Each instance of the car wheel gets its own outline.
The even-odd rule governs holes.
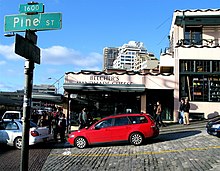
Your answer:
[[[14,144],[15,148],[20,149],[22,148],[22,138],[21,137],[17,137],[14,141]]]
[[[136,145],[141,145],[143,143],[144,139],[141,133],[139,133],[135,132],[137,133],[132,133],[130,136],[129,140],[131,144]]]
[[[87,140],[83,137],[77,137],[75,140],[75,146],[80,149],[82,149],[86,147],[87,145]]]

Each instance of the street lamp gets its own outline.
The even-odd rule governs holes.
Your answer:
[[[57,83],[58,85],[56,93],[59,94],[59,87],[60,89],[59,85],[59,81],[61,80],[51,77],[47,78],[50,79],[54,79],[55,81],[53,84],[53,85]]]

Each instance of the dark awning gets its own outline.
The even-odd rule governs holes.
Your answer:
[[[212,16],[208,15],[210,16],[177,16],[175,22],[176,25],[181,26],[183,25],[188,26],[186,25],[191,26],[200,26],[198,25],[205,26],[210,26],[219,25],[220,23],[220,15],[218,16],[214,15]]]
[[[92,84],[86,83],[88,84],[76,83],[64,83],[63,87],[65,91],[71,92],[72,91],[76,92],[77,91],[101,91],[118,92],[144,92],[145,90],[145,85],[143,84]]]

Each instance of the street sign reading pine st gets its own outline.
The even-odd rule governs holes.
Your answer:
[[[39,31],[46,30],[52,30],[61,29],[62,25],[62,14],[60,13],[38,13],[40,14],[29,15],[25,14],[11,15],[6,15],[5,18],[5,32],[23,32],[27,30]]]

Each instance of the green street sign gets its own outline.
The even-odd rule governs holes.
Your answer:
[[[61,29],[62,25],[62,14],[60,13],[38,13],[40,14],[28,15],[26,14],[10,15],[5,16],[5,23],[4,31],[7,32],[23,32],[27,30],[39,31],[46,30],[54,30]]]
[[[26,4],[20,4],[19,7],[19,12],[22,13],[34,13],[38,12],[39,13],[43,13],[44,11],[44,4],[42,3],[30,3]]]

